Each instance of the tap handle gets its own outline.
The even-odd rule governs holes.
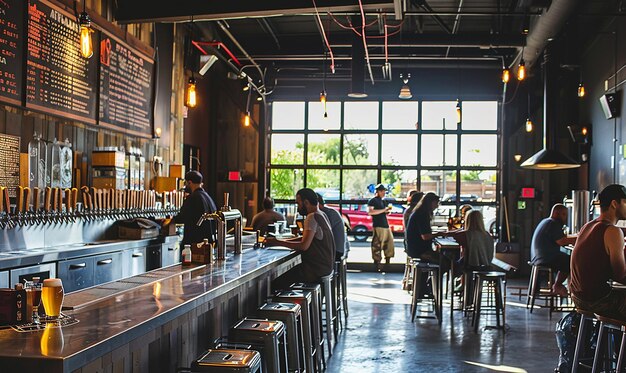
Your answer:
[[[22,186],[17,186],[16,189],[16,200],[15,213],[21,213],[23,212],[24,194],[23,196],[24,191]]]
[[[81,187],[82,198],[83,200],[84,210],[91,210],[90,196],[89,191],[89,187],[85,186]]]
[[[34,187],[32,191],[33,197],[33,210],[34,212],[38,212],[40,208],[41,197],[40,195],[41,193],[40,188],[36,187]]]
[[[4,212],[4,187],[0,187],[0,213],[3,212]]]
[[[2,189],[3,195],[2,197],[4,201],[4,208],[6,213],[9,214],[10,214],[10,202],[9,191],[7,187],[3,188]]]
[[[24,187],[23,190],[24,205],[23,210],[25,212],[29,212],[30,210],[30,199],[31,191],[29,187]]]
[[[65,200],[65,209],[66,213],[69,213],[71,211],[72,203],[72,195],[71,188],[67,188],[64,190]]]
[[[76,211],[76,208],[78,200],[78,189],[76,188],[71,188],[71,207],[72,211]]]
[[[56,211],[60,213],[61,211],[62,213],[63,192],[63,189],[61,188],[56,188],[57,197],[56,202]]]
[[[46,187],[44,191],[44,210],[46,213],[50,212],[51,198],[51,189],[50,187]]]

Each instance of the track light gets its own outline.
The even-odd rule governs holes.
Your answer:
[[[525,62],[523,58],[522,58],[519,63],[517,74],[517,78],[519,81],[523,81],[526,77],[526,73]]]
[[[91,22],[89,16],[83,8],[83,12],[79,14],[78,20],[80,31],[80,45],[81,55],[85,58],[90,58],[93,54],[93,47],[91,35],[93,31],[91,28]]]
[[[187,85],[186,94],[185,106],[189,107],[187,108],[192,108],[196,107],[197,103],[196,84],[196,80],[192,76],[189,80]]]
[[[502,72],[502,81],[505,85],[506,84],[509,82],[510,78],[510,71],[508,68],[504,68]]]
[[[533,124],[529,117],[526,119],[525,128],[526,132],[529,133],[533,131]]]
[[[585,93],[585,88],[583,82],[580,82],[578,86],[577,94],[579,98],[583,98],[584,97],[586,92]]]

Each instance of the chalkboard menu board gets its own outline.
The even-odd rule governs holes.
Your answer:
[[[97,58],[84,59],[81,55],[79,49],[79,28],[74,15],[67,12],[45,0],[28,0],[28,43],[27,62],[26,107],[43,111],[56,115],[95,124],[96,120],[96,110]],[[93,40],[96,44],[98,33],[92,33]]]
[[[99,124],[115,129],[122,130],[127,133],[142,136],[151,136],[152,112],[152,84],[153,60],[132,49],[115,37],[103,32],[100,43],[100,71]]]
[[[23,78],[23,65],[22,61],[23,55],[23,39],[25,35],[23,14],[24,10],[23,0],[0,0],[0,100],[11,104],[20,105],[23,91],[22,76]]]
[[[20,138],[15,136],[0,134],[0,186],[9,187],[9,192],[12,197],[14,197],[16,187],[19,186],[20,168],[19,170],[20,152]]]

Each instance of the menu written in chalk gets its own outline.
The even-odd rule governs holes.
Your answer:
[[[22,61],[23,49],[22,39],[24,35],[24,31],[23,12],[24,8],[22,0],[0,0],[0,100],[17,105],[21,104],[21,99],[23,87],[22,81],[23,71],[23,65]]]
[[[50,3],[44,0],[29,0],[28,9],[28,41],[27,62],[26,103],[27,107],[66,117],[83,121],[87,123],[95,124],[96,110],[97,58],[84,59],[80,53],[79,46],[79,28],[75,17]],[[92,37],[96,40],[98,34],[93,32]]]
[[[14,197],[15,187],[19,186],[19,180],[20,172],[19,174],[20,148],[20,138],[15,136],[0,134],[0,186],[9,187],[9,192],[12,197]]]
[[[152,81],[153,61],[130,48],[115,38],[103,32],[100,43],[100,74],[99,123],[112,128],[121,129],[130,134],[151,136],[152,110]]]

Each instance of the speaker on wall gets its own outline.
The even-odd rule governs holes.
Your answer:
[[[610,94],[606,94],[602,95],[599,99],[601,106],[606,117],[606,119],[610,119],[614,118],[618,116],[617,96],[614,92]]]

